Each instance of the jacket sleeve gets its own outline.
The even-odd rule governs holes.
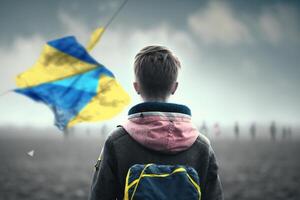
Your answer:
[[[209,154],[209,161],[207,175],[206,182],[203,193],[202,200],[222,200],[224,199],[223,195],[223,191],[221,183],[218,172],[218,165],[216,159],[215,154],[211,146],[210,145]]]
[[[114,170],[116,166],[114,162],[113,156],[113,151],[111,141],[110,143],[109,138],[105,143],[104,147],[95,166],[95,170],[92,182],[91,189],[89,197],[89,200],[115,200],[117,195],[116,194],[117,181],[116,180],[115,170]]]

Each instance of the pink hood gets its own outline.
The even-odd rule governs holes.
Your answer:
[[[186,114],[169,112],[158,112],[145,112],[137,113],[129,115],[128,120],[122,125],[132,138],[142,145],[150,149],[164,152],[173,153],[185,150],[189,148],[196,140],[199,134],[197,128],[192,124],[190,116]]]

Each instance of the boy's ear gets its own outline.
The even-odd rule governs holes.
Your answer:
[[[175,82],[173,85],[171,92],[172,96],[176,91],[178,86],[178,82]]]
[[[135,91],[138,93],[136,94],[140,94],[140,87],[138,83],[139,82],[134,81],[136,82],[133,82],[133,87],[134,85]]]

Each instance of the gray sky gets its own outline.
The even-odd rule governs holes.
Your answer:
[[[186,104],[191,108],[196,124],[204,120],[210,123],[233,124],[237,119],[240,123],[279,121],[283,123],[300,124],[300,95],[299,91],[300,79],[300,6],[299,1],[238,1],[154,0],[150,1],[142,0],[130,0],[104,35],[92,54],[99,61],[113,71],[119,81],[132,97],[132,104],[112,122],[119,123],[126,118],[126,112],[131,106],[141,101],[132,88],[133,72],[133,59],[136,53],[143,47],[147,45],[158,44],[169,47],[181,60],[182,66],[177,93],[171,98],[170,102]],[[82,1],[78,0],[68,1],[47,1],[43,0],[5,1],[1,0],[0,13],[1,32],[0,41],[1,86],[0,91],[5,91],[15,87],[14,77],[29,68],[37,59],[44,43],[50,40],[68,35],[75,35],[81,42],[85,43],[91,33],[97,26],[105,24],[112,13],[120,4],[121,0]],[[49,109],[22,96],[12,93],[0,98],[1,113],[0,118],[0,124],[11,124],[49,126],[53,123],[53,116]]]

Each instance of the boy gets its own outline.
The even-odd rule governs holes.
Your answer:
[[[149,46],[144,48],[136,55],[134,64],[135,80],[133,84],[136,91],[142,98],[145,102],[136,105],[129,110],[128,120],[122,126],[118,126],[110,135],[106,141],[97,164],[91,189],[90,200],[102,200],[123,199],[126,175],[128,170],[132,165],[137,164],[155,163],[165,165],[183,165],[193,167],[197,172],[200,178],[201,200],[216,200],[223,199],[223,195],[218,173],[218,168],[214,153],[207,138],[198,132],[196,127],[191,123],[191,112],[189,108],[183,105],[168,103],[166,102],[170,95],[174,94],[178,86],[177,77],[180,66],[180,62],[167,48],[160,46]]]

